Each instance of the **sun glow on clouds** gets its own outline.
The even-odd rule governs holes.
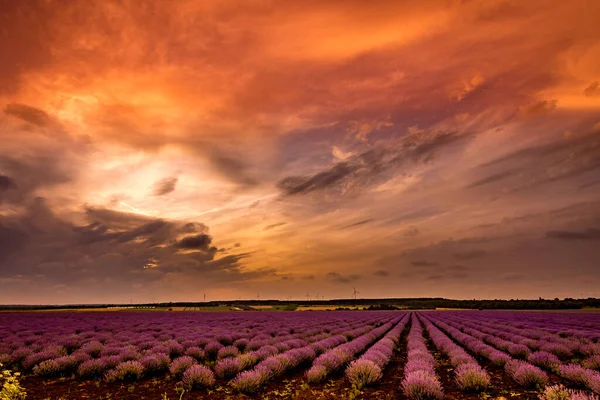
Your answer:
[[[92,6],[88,3],[14,2],[3,7],[7,34],[0,36],[0,47],[10,50],[0,74],[0,282],[21,282],[0,291],[0,302],[11,302],[17,290],[47,299],[52,289],[39,276],[68,287],[59,294],[73,301],[106,301],[132,291],[147,300],[151,291],[176,300],[188,300],[200,283],[216,296],[278,297],[315,288],[332,296],[348,296],[347,284],[359,284],[364,296],[529,296],[507,276],[518,272],[534,281],[542,272],[549,283],[536,296],[552,296],[580,286],[580,282],[552,278],[565,275],[563,259],[571,259],[577,271],[599,284],[596,243],[586,232],[599,224],[598,115],[600,109],[599,4],[583,1],[468,1],[305,1],[301,5],[258,0],[241,3],[196,1],[132,3],[107,0]],[[443,271],[458,262],[465,267],[464,278],[453,278]],[[197,235],[198,249],[181,249],[178,240]],[[111,281],[113,289],[94,291],[94,284]],[[497,285],[485,293],[475,290],[490,283]]]

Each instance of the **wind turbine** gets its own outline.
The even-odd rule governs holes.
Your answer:
[[[355,287],[353,287],[353,296],[356,301],[357,295],[357,294],[361,293],[357,291]]]

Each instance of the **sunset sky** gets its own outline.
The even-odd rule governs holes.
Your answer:
[[[0,303],[70,303],[187,301],[247,298],[265,298],[351,297],[354,285],[363,297],[538,298],[600,296],[600,1],[579,0],[335,1],[324,0],[280,1],[256,0],[0,1]]]

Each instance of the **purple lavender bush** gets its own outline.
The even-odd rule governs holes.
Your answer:
[[[240,358],[236,357],[229,357],[218,361],[214,367],[215,375],[221,379],[230,379],[237,375],[243,368],[244,364]]]
[[[200,365],[193,365],[186,370],[183,374],[182,381],[185,388],[190,390],[197,389],[206,388],[214,386],[215,382],[215,378],[213,373],[208,367]]]
[[[230,381],[230,385],[236,390],[243,393],[253,393],[257,391],[265,380],[265,376],[259,372],[261,371],[250,370],[252,371],[244,371],[237,375],[234,379]]]
[[[589,369],[577,364],[568,364],[564,365],[561,365],[558,370],[558,374],[562,377],[582,387],[588,387],[593,386],[594,382],[600,382],[600,373],[596,371]]]
[[[110,368],[107,364],[104,359],[90,359],[92,360],[85,361],[77,368],[77,373],[80,377],[88,379],[94,378],[98,378],[104,375],[106,371]]]
[[[222,344],[216,341],[210,341],[204,348],[205,357],[210,360],[216,360],[219,350],[224,347]]]
[[[436,376],[424,371],[416,371],[406,374],[406,375],[402,382],[403,393],[412,400],[441,400],[444,396],[440,381]]]
[[[231,357],[235,357],[239,356],[240,353],[236,346],[226,346],[221,348],[220,348],[217,353],[217,359],[222,359]]]
[[[169,368],[170,374],[177,378],[181,378],[181,377],[186,370],[192,366],[198,364],[194,358],[187,356],[183,356],[177,358],[173,360]]]
[[[531,354],[531,350],[526,346],[522,344],[512,344],[508,346],[508,352],[514,357],[525,360]]]
[[[85,352],[91,356],[91,357],[96,358],[100,356],[100,354],[104,348],[104,345],[98,341],[93,340],[95,341],[90,341],[85,343],[81,348],[81,350]]]
[[[592,369],[598,371],[600,371],[600,355],[593,355],[583,360],[582,365],[586,368]]]
[[[143,357],[140,361],[148,375],[158,375],[166,372],[169,368],[171,361],[168,355],[161,353],[151,354]]]
[[[573,390],[567,388],[561,384],[551,386],[547,386],[542,394],[539,395],[540,400],[599,400],[599,398],[592,394],[586,394],[585,392]]]
[[[494,350],[489,354],[488,359],[495,365],[501,367],[505,366],[510,360],[510,356],[507,355],[507,354],[497,350]]]
[[[199,347],[194,346],[190,347],[189,347],[185,350],[184,355],[192,357],[199,361],[203,360],[205,357],[204,351]]]
[[[548,381],[548,376],[541,369],[522,360],[512,360],[505,364],[505,370],[512,379],[520,385],[527,388],[539,388],[545,386]]]
[[[135,381],[141,379],[144,373],[144,366],[138,361],[131,360],[129,361],[123,362],[117,365],[114,369],[107,372],[106,377],[107,381]]]
[[[327,375],[327,368],[323,365],[313,365],[306,373],[306,378],[309,383],[317,383],[323,380]]]
[[[538,352],[531,353],[528,359],[530,363],[541,368],[553,371],[557,369],[561,363],[557,356],[551,353],[544,351],[536,351]]]
[[[484,390],[490,385],[490,379],[489,375],[482,367],[477,364],[461,364],[455,370],[455,380],[460,389],[467,392],[479,392]]]
[[[378,381],[382,378],[382,372],[380,367],[373,362],[368,360],[364,360],[360,359],[352,362],[345,372],[346,376],[353,386],[359,389],[365,386],[370,385]]]
[[[33,368],[33,373],[38,376],[43,377],[54,377],[58,376],[62,373],[62,369],[57,359],[52,359],[41,362]]]

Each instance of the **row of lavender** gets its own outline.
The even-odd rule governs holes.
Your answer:
[[[592,392],[598,393],[596,382],[599,373],[575,364],[561,365],[558,357],[548,351],[538,350],[543,347],[567,358],[572,353],[564,352],[565,347],[572,350],[577,346],[564,344],[578,340],[547,332],[535,333],[532,328],[523,332],[525,336],[520,335],[508,324],[503,331],[499,325],[496,330],[489,326],[495,323],[470,312],[460,317],[447,313],[413,313],[411,317],[411,328],[407,340],[407,356],[402,384],[403,393],[412,400],[433,399],[440,399],[445,396],[438,374],[437,361],[430,351],[421,324],[425,327],[432,344],[451,363],[457,386],[464,392],[481,392],[490,386],[490,375],[479,363],[476,358],[487,360],[498,367],[503,367],[505,374],[519,385],[529,389],[543,390],[539,395],[542,400],[599,400]],[[381,371],[373,368],[374,362],[361,361],[370,351],[350,365],[346,373],[351,382],[359,387],[375,382],[381,378]],[[556,360],[555,368],[547,368],[553,375],[554,382],[560,377],[564,378],[571,387],[568,388],[561,384],[549,385],[550,376],[539,367],[545,367],[543,360]],[[591,349],[595,349],[595,342],[589,338],[581,339],[580,354],[589,354]],[[520,340],[539,351],[534,352],[522,351],[526,347]],[[542,339],[540,343],[532,338]],[[509,342],[510,337],[517,342]],[[576,389],[588,389],[590,392]]]
[[[504,367],[506,373],[519,385],[530,388],[542,388],[547,385],[549,378],[545,370],[562,378],[570,385],[576,388],[585,389],[600,394],[600,373],[574,362],[573,356],[590,356],[589,351],[596,348],[596,344],[588,338],[577,339],[564,337],[557,333],[553,334],[544,329],[534,330],[530,321],[525,329],[517,329],[505,320],[500,324],[491,317],[471,312],[469,313],[427,313],[426,318],[451,337],[455,341],[477,356],[488,360],[494,365]],[[546,399],[563,398],[598,399],[592,394],[567,389],[560,385],[546,388]],[[584,358],[583,364],[590,360]],[[514,322],[520,326],[523,322]],[[557,397],[562,393],[564,397]]]
[[[600,369],[600,349],[597,343],[589,343],[588,339],[564,338],[557,334],[546,333],[542,334],[533,329],[516,329],[505,323],[501,325],[480,317],[477,322],[467,319],[462,319],[460,323],[479,333],[484,339],[498,348],[504,349],[518,358],[527,360],[548,371],[556,374],[576,385],[592,390],[596,393],[600,393],[600,372],[594,369]]]
[[[288,369],[300,363],[311,361],[322,353],[385,326],[398,317],[397,313],[342,313],[285,313],[216,314],[211,313],[161,314],[80,314],[75,318],[71,315],[34,318],[28,314],[0,314],[0,362],[47,377],[76,374],[83,378],[105,377],[117,380],[138,379],[144,376],[160,375],[166,372],[182,380],[189,386],[211,386],[217,378],[228,379],[249,368],[270,365],[273,371],[268,374],[269,378],[277,374],[280,369]]]
[[[55,376],[77,374],[83,378],[105,377],[109,380],[132,380],[169,373],[190,388],[210,387],[219,379],[244,392],[252,393],[274,378],[292,370],[307,368],[306,378],[309,383],[319,382],[343,368],[349,381],[358,388],[378,382],[395,351],[403,347],[400,337],[410,323],[402,389],[410,399],[443,398],[442,386],[436,371],[436,360],[428,349],[423,327],[432,344],[452,364],[456,384],[464,391],[483,391],[490,385],[490,376],[477,360],[486,360],[499,367],[520,386],[543,389],[551,377],[562,377],[569,386],[589,390],[588,394],[559,386],[547,386],[545,399],[598,399],[589,392],[600,393],[600,372],[595,371],[600,353],[593,323],[572,336],[565,335],[565,328],[574,329],[571,323],[533,319],[508,318],[509,313],[464,312],[422,313],[336,313],[258,313],[236,314],[191,313],[179,314],[88,314],[45,317],[42,313],[33,318],[28,314],[0,314],[0,361],[41,376]]]

